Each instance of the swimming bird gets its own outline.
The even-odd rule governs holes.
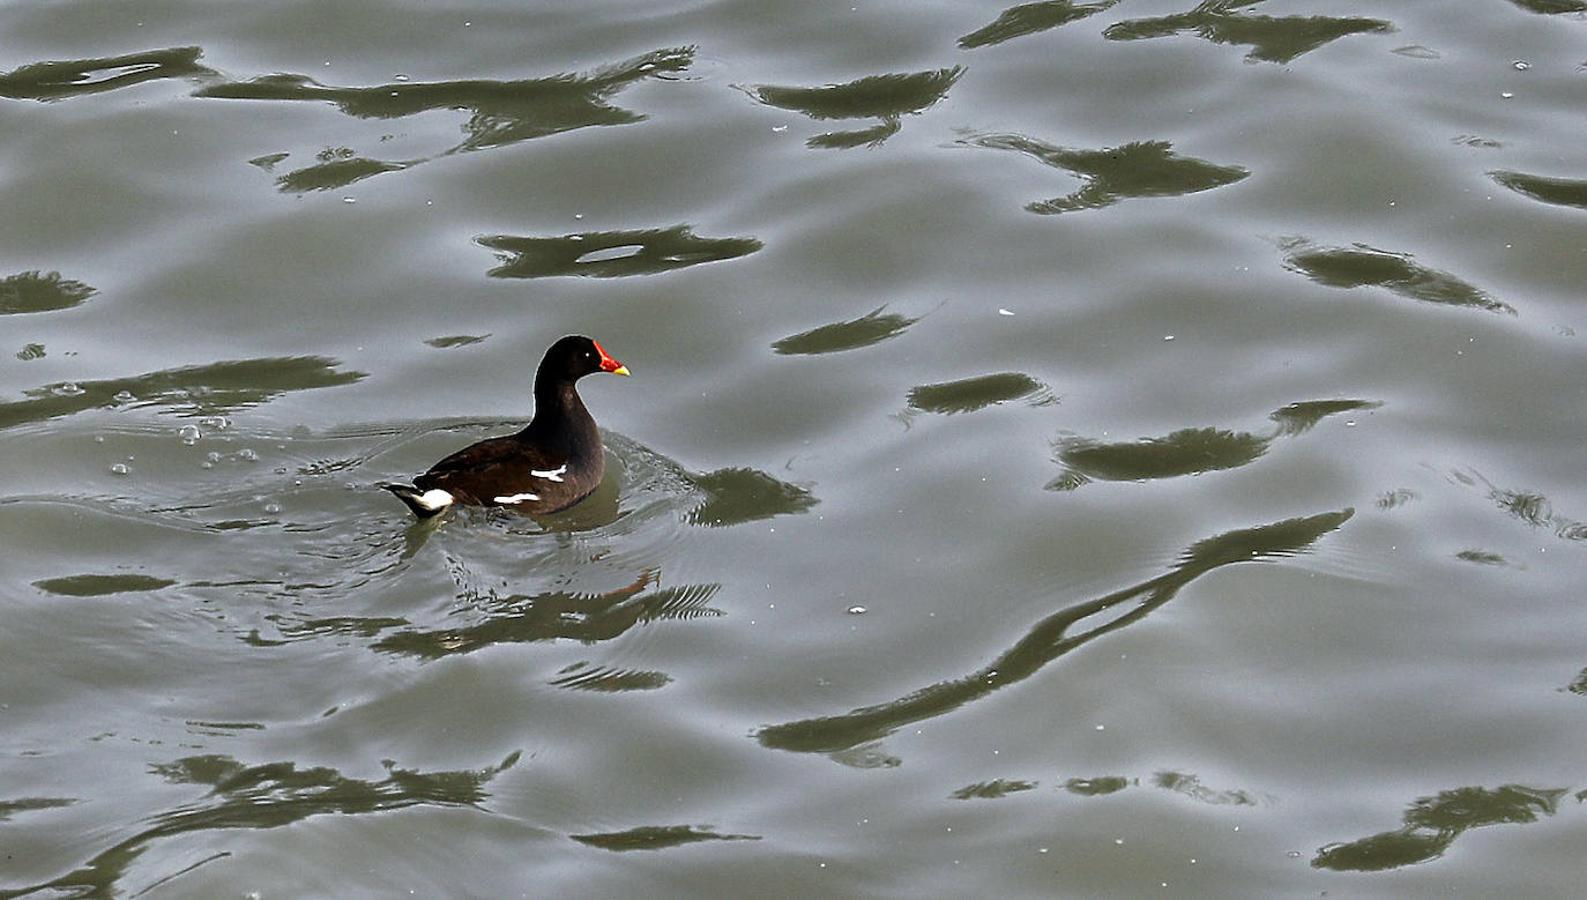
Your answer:
[[[553,343],[542,358],[534,382],[535,414],[527,426],[517,433],[483,440],[443,458],[410,484],[381,484],[404,502],[421,520],[438,515],[455,503],[504,507],[534,515],[547,514],[571,507],[594,491],[604,475],[604,451],[598,427],[577,393],[576,381],[586,375],[601,372],[627,376],[630,371],[588,336],[568,335]]]

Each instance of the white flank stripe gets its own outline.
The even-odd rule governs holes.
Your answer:
[[[414,498],[418,504],[428,510],[436,510],[447,506],[454,502],[454,497],[448,492],[439,488],[428,490]]]
[[[526,501],[536,501],[541,498],[536,494],[530,493],[521,493],[512,495],[494,497],[494,502],[501,504],[515,504]]]
[[[567,470],[567,464],[565,463],[555,470],[535,470],[531,469],[531,476],[548,480],[560,483],[564,481],[563,476]]]

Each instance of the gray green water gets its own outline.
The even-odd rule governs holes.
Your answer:
[[[1587,822],[1587,140],[1587,5],[1574,0],[1485,0],[1463,4],[1252,2],[959,2],[214,3],[62,1],[0,8],[0,896],[1445,896],[1579,896]],[[376,486],[528,417],[531,371],[545,345],[570,331],[594,335],[637,376],[584,381],[583,396],[609,434],[608,482],[585,504],[549,522],[469,512],[422,531]]]

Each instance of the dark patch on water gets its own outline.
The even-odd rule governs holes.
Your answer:
[[[814,88],[760,85],[745,89],[750,96],[762,104],[799,113],[816,120],[876,118],[881,120],[877,125],[863,129],[833,132],[809,138],[806,145],[813,148],[838,149],[865,145],[877,146],[899,130],[901,116],[919,113],[942,100],[964,72],[962,65],[936,70],[868,76],[850,82]]]
[[[1331,844],[1320,848],[1311,863],[1312,867],[1339,871],[1368,872],[1390,870],[1438,859],[1460,835],[1473,828],[1507,824],[1527,824],[1555,814],[1568,789],[1540,789],[1517,785],[1505,785],[1495,789],[1467,787],[1450,790],[1417,800],[1402,816],[1403,827],[1346,843]]]
[[[1474,549],[1468,549],[1455,553],[1457,559],[1482,565],[1497,566],[1505,565],[1506,561],[1500,554]]]
[[[1271,414],[1270,418],[1279,424],[1278,434],[1285,436],[1300,435],[1312,429],[1323,419],[1329,416],[1345,412],[1376,409],[1382,406],[1381,402],[1353,399],[1310,401],[1291,404]]]
[[[119,56],[43,62],[27,65],[0,75],[0,97],[49,101],[110,91],[160,79],[181,78],[200,78],[218,75],[212,70],[197,63],[203,52],[200,47],[183,47],[134,53]]]
[[[666,826],[643,826],[619,832],[568,835],[574,840],[587,845],[615,852],[638,850],[658,850],[706,841],[759,841],[760,836],[743,834],[719,834],[707,826],[670,825]]]
[[[1476,309],[1515,315],[1516,309],[1453,275],[1417,263],[1411,255],[1382,250],[1358,243],[1348,248],[1312,248],[1303,241],[1291,241],[1285,266],[1321,285],[1338,288],[1381,287],[1401,296],[1423,302]]]
[[[490,334],[483,335],[458,335],[437,337],[423,341],[428,346],[439,349],[447,349],[480,343],[489,338]]]
[[[377,175],[407,168],[407,164],[359,157],[334,159],[298,169],[278,177],[276,181],[279,190],[286,193],[302,193],[338,189]]]
[[[19,813],[48,809],[61,808],[73,805],[79,801],[73,798],[35,797],[26,797],[8,801],[0,801],[0,822],[6,822]]]
[[[1032,790],[1037,787],[1037,783],[1023,780],[1007,780],[999,778],[988,781],[970,784],[951,793],[950,798],[959,800],[978,799],[998,799],[1014,793]]]
[[[920,411],[950,415],[975,411],[994,405],[1031,396],[1043,390],[1041,382],[1021,373],[1011,372],[985,375],[948,382],[922,385],[912,388],[908,395],[909,408]]]
[[[1254,48],[1246,55],[1246,60],[1286,63],[1339,38],[1360,33],[1387,33],[1394,30],[1392,23],[1383,20],[1359,17],[1299,16],[1278,17],[1246,14],[1238,11],[1258,4],[1264,0],[1206,0],[1190,11],[1161,17],[1130,19],[1110,26],[1103,32],[1105,39],[1122,41],[1166,37],[1189,33],[1216,44],[1245,45]]]
[[[1587,180],[1554,178],[1501,170],[1488,173],[1496,182],[1511,190],[1544,203],[1587,209]]]
[[[549,683],[555,686],[579,690],[602,692],[623,692],[660,689],[673,681],[672,677],[661,671],[618,669],[579,662],[565,668]]]
[[[782,355],[811,355],[845,351],[868,346],[898,335],[919,320],[894,313],[885,313],[885,304],[856,319],[822,326],[784,338],[772,344],[773,351]]]
[[[763,746],[787,751],[824,753],[838,762],[848,764],[845,754],[860,746],[869,747],[872,755],[884,755],[873,746],[903,726],[945,715],[1003,688],[1020,683],[1060,657],[1139,620],[1173,599],[1185,585],[1220,566],[1282,558],[1309,551],[1312,543],[1340,527],[1354,515],[1353,508],[1222,533],[1191,545],[1169,572],[1100,597],[1066,606],[1038,621],[1008,649],[981,668],[964,676],[942,680],[888,702],[858,708],[843,714],[817,717],[763,727],[755,735]],[[1098,614],[1117,609],[1124,610],[1099,623]]]
[[[0,402],[0,429],[89,410],[119,406],[161,406],[183,415],[208,415],[226,413],[261,404],[287,392],[353,384],[366,376],[360,371],[337,371],[338,361],[322,357],[306,356],[229,361],[158,371],[130,377],[80,382],[63,382],[25,391],[26,400]]]
[[[565,74],[513,81],[469,80],[430,83],[396,82],[366,87],[327,86],[303,74],[272,74],[244,82],[229,82],[202,88],[197,97],[252,100],[329,102],[347,115],[359,118],[394,119],[440,109],[469,111],[470,115],[462,128],[468,137],[448,153],[500,146],[593,126],[628,124],[644,120],[644,115],[611,105],[610,99],[624,88],[647,78],[665,78],[687,69],[693,63],[693,47],[662,49],[582,74]]]
[[[1069,0],[1043,0],[1014,6],[1003,11],[994,22],[960,38],[958,44],[961,49],[971,49],[998,44],[1014,38],[1038,33],[1080,20],[1113,7],[1119,0],[1105,0],[1093,3],[1074,3]]]
[[[76,597],[96,597],[120,593],[153,591],[176,584],[174,580],[138,574],[84,574],[36,581],[32,585],[51,594]]]
[[[496,278],[531,278],[560,276],[619,277],[656,274],[701,264],[738,258],[760,250],[764,244],[752,238],[702,238],[693,234],[689,225],[679,225],[668,229],[592,232],[555,237],[523,237],[496,235],[478,237],[475,242],[495,252],[502,264],[486,273]]]
[[[1136,142],[1103,150],[1081,150],[1060,147],[1019,134],[987,134],[961,141],[969,146],[1018,152],[1082,178],[1086,183],[1080,190],[1066,196],[1026,204],[1025,209],[1036,214],[1047,215],[1109,206],[1123,199],[1188,195],[1235,183],[1249,176],[1250,171],[1242,167],[1220,165],[1174,153],[1171,144],[1165,141]]]
[[[691,477],[693,484],[708,496],[704,503],[689,513],[688,520],[691,524],[709,527],[726,527],[783,515],[801,514],[814,507],[820,501],[805,488],[777,479],[762,471],[744,467],[720,469]]]
[[[1088,778],[1071,778],[1062,785],[1063,789],[1071,793],[1083,796],[1103,796],[1123,790],[1132,784],[1132,780],[1121,776],[1100,776]]]
[[[94,288],[80,281],[63,278],[59,272],[41,273],[35,269],[0,279],[0,315],[54,311],[78,306],[97,292]]]
[[[1510,0],[1513,4],[1521,8],[1534,13],[1548,15],[1555,15],[1587,12],[1587,0]]]
[[[209,786],[206,795],[144,820],[142,829],[95,855],[73,871],[45,883],[6,892],[9,897],[50,891],[59,896],[112,896],[129,867],[157,840],[216,831],[279,828],[319,815],[359,815],[405,809],[418,806],[477,808],[488,798],[485,788],[497,775],[516,764],[520,755],[515,752],[497,765],[474,770],[424,772],[400,768],[385,760],[388,776],[379,781],[350,778],[326,766],[300,768],[295,762],[283,761],[250,766],[224,755],[198,755],[149,766],[150,771],[173,784]]]

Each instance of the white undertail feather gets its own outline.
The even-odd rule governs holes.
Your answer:
[[[455,501],[455,497],[450,493],[439,488],[422,491],[414,485],[389,483],[380,485],[400,498],[420,519],[427,519],[438,515],[443,512]]]
[[[568,467],[565,462],[559,468],[552,470],[530,470],[531,476],[560,483],[564,481],[563,475],[566,473]]]
[[[526,492],[510,495],[493,497],[493,502],[500,504],[509,505],[515,504],[526,501],[537,501],[541,498],[536,494]]]
[[[428,510],[439,510],[453,503],[455,499],[453,495],[443,489],[435,488],[414,496],[415,501],[421,506]]]

